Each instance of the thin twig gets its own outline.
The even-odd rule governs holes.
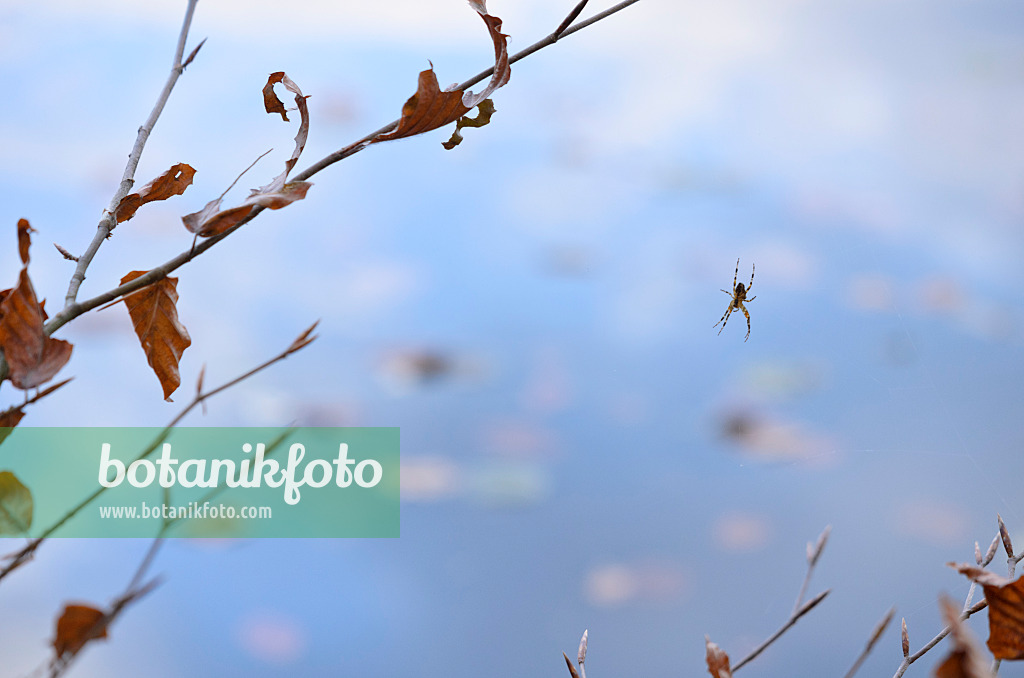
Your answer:
[[[95,235],[84,253],[80,256],[75,270],[70,281],[65,300],[65,309],[74,304],[80,287],[85,278],[85,273],[102,244],[116,225],[115,211],[120,202],[130,191],[134,184],[134,176],[145,145],[177,81],[187,63],[182,61],[189,30],[198,0],[188,0],[187,6],[175,53],[170,75],[147,120],[139,129],[135,143],[131,151],[119,186],[98,225]],[[198,50],[198,46],[188,58],[190,62]]]
[[[745,657],[734,664],[731,670],[734,672],[755,658],[780,637],[802,617],[819,603],[829,594],[831,590],[826,590],[804,604],[803,599],[808,585],[814,570],[826,544],[831,531],[831,526],[827,526],[814,544],[807,543],[807,569],[794,608],[786,622],[773,634]]]
[[[892,607],[875,628],[865,647],[845,676],[845,678],[852,678],[859,669],[881,637],[894,615],[896,607]]]
[[[914,654],[904,658],[896,672],[893,678],[899,678],[903,676],[909,666],[919,659],[949,634],[951,629],[947,626],[942,629],[935,637]],[[988,606],[988,600],[982,600],[966,610],[960,615],[960,620],[963,621]]]
[[[558,39],[566,37],[600,21],[634,4],[640,0],[625,0],[612,7],[572,26],[558,35],[553,33],[508,58],[510,65],[519,61],[542,49],[555,44]],[[373,138],[396,129],[399,121],[395,120],[355,142],[327,156],[296,175],[293,180],[300,181],[307,179],[331,165],[355,154],[367,146]],[[464,90],[490,77],[495,69],[491,67],[458,85],[455,89]]]
[[[69,321],[86,312],[161,280],[175,270],[208,250],[256,217],[265,209],[258,206],[236,225],[222,234],[208,239],[127,283],[85,301],[71,303],[53,317],[45,326],[46,334],[51,334]],[[359,140],[325,157],[293,177],[292,181],[304,181],[326,168],[362,150],[373,138],[397,128],[397,120],[365,136]],[[566,37],[592,25],[634,4],[640,0],[625,0],[616,5],[566,29],[559,37]],[[514,63],[556,42],[556,38],[551,34],[509,58],[509,64]],[[493,75],[493,66],[459,85],[456,89],[466,89]],[[0,359],[0,380],[6,376],[6,364]]]
[[[316,338],[312,333],[318,323],[314,324],[293,341],[291,345],[279,354],[241,375],[205,393],[197,393],[191,402],[181,410],[151,443],[132,462],[144,459],[161,446],[173,429],[187,414],[210,398],[232,387],[304,348]],[[10,556],[11,560],[0,572],[0,581],[12,571],[29,560],[40,545],[44,541],[80,511],[102,494],[108,488],[102,485],[42,533],[39,537],[33,539],[20,551]]]
[[[553,34],[554,39],[557,40],[579,15],[583,11],[589,0],[581,0],[563,21],[556,29]]]
[[[831,590],[826,590],[810,600],[800,608],[773,634],[745,657],[737,662],[732,668],[733,673],[734,672],[755,658],[768,647],[777,640],[803,616],[811,610],[829,594]]]

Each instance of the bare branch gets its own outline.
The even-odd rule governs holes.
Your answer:
[[[236,385],[309,345],[317,337],[311,333],[317,325],[319,321],[306,330],[283,351],[270,359],[241,375],[205,393],[198,392],[191,402],[182,409],[161,432],[132,462],[144,459],[161,446],[173,429],[187,414],[210,398]],[[12,571],[29,560],[40,545],[44,541],[79,512],[107,490],[107,486],[101,486],[42,533],[39,537],[33,539],[20,551],[8,557],[12,561],[0,570],[0,581]]]
[[[852,678],[859,669],[881,637],[894,615],[896,607],[892,607],[875,628],[864,649],[845,676],[845,678]]]
[[[73,297],[69,296],[70,302],[45,325],[45,330],[49,335],[79,315],[138,290],[165,277],[175,270],[208,250],[259,215],[265,208],[257,206],[245,218],[222,234],[209,238],[132,281],[83,302],[75,302]],[[374,138],[396,128],[398,124],[396,120],[342,149],[327,156],[293,177],[291,181],[304,181],[326,168],[360,151]],[[640,0],[626,0],[586,20],[577,23],[564,31],[560,37],[571,35],[628,7]],[[555,43],[556,39],[552,34],[509,58],[511,64]],[[456,87],[465,89],[479,83],[493,74],[493,66]],[[6,376],[6,364],[0,359],[0,380]],[[111,214],[116,205],[116,201],[111,208]]]
[[[589,0],[581,0],[557,28],[552,35],[555,40],[557,40],[579,15],[583,11]]]
[[[84,253],[80,256],[74,273],[71,278],[65,300],[65,310],[74,304],[80,287],[85,278],[86,271],[102,244],[116,225],[115,211],[119,203],[131,190],[134,184],[134,176],[146,143],[178,79],[187,64],[198,53],[199,46],[195,49],[186,62],[182,62],[189,29],[198,0],[189,0],[179,37],[170,74],[158,99],[148,118],[139,129],[119,186],[98,225],[95,235]]]
[[[814,545],[808,544],[807,553],[807,570],[797,598],[796,604],[788,619],[778,630],[745,657],[737,662],[732,667],[733,673],[751,661],[779,638],[801,618],[817,605],[829,594],[831,590],[826,590],[805,603],[802,602],[811,577],[826,544],[832,526],[827,526]]]
[[[919,659],[950,633],[951,629],[948,625],[942,629],[938,634],[918,651],[909,657],[905,656],[899,667],[894,675],[894,678],[899,678],[903,676],[909,666]],[[974,614],[987,607],[988,603],[986,600],[982,600],[964,611],[960,616],[960,620],[964,621]]]
[[[811,610],[829,594],[831,590],[826,590],[813,598],[800,608],[774,633],[745,657],[739,661],[732,667],[732,671],[734,672],[755,658],[777,640],[803,616]]]

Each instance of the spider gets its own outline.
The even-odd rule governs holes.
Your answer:
[[[744,301],[748,302],[753,300],[757,297],[747,297],[748,292],[751,290],[754,278],[754,266],[752,263],[752,273],[750,283],[745,287],[743,283],[737,283],[736,281],[738,274],[739,259],[737,259],[736,271],[734,273],[733,291],[731,293],[725,290],[721,290],[732,297],[729,306],[721,319],[715,325],[722,324],[719,334],[723,331],[729,317],[734,310],[740,309],[746,318],[748,328],[745,340],[749,339],[750,331],[750,317],[748,312],[744,305]]]

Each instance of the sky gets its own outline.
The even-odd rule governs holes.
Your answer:
[[[148,676],[397,675],[561,675],[587,628],[589,675],[703,674],[705,633],[736,660],[786,620],[803,579],[805,544],[833,526],[809,592],[832,589],[828,599],[747,669],[768,676],[844,673],[887,608],[898,614],[861,674],[895,672],[900,660],[898,620],[905,616],[914,649],[940,629],[939,593],[963,599],[968,583],[944,563],[972,560],[975,540],[986,548],[1001,514],[1013,536],[1023,529],[1020,382],[1024,375],[1024,127],[1024,13],[1015,2],[742,0],[641,2],[514,65],[491,123],[446,152],[447,129],[370,148],[316,176],[305,200],[259,218],[178,272],[179,315],[194,341],[181,360],[182,391],[166,404],[121,306],[81,316],[56,335],[75,344],[67,388],[30,409],[23,426],[160,426],[177,414],[205,364],[207,385],[220,384],[280,351],[317,318],[319,339],[309,348],[220,397],[183,423],[193,426],[400,426],[402,439],[402,537],[396,540],[171,541],[155,563],[165,582],[82,655],[74,676]],[[274,177],[292,149],[295,127],[263,112],[260,90],[270,72],[284,70],[310,97],[310,136],[297,170],[393,120],[431,62],[443,87],[491,65],[491,43],[471,8],[457,0],[398,0],[386,3],[200,1],[189,41],[208,40],[178,83],[138,166],[141,183],[184,161],[198,170],[185,195],[145,206],[104,244],[81,290],[90,298],[192,246],[179,218],[218,196],[259,154],[274,148],[229,194],[230,201]],[[31,4],[0,3],[0,71],[9,103],[0,112],[0,227],[1,288],[16,280],[15,223],[26,217],[36,230],[31,271],[39,296],[62,300],[72,269],[48,243],[81,252],[121,178],[125,158],[167,75],[185,3],[50,0]],[[54,539],[0,588],[0,643],[18,676],[45,662],[56,614],[65,601],[109,601],[122,590],[148,546],[139,541]],[[573,3],[490,1],[515,51],[550,33]],[[738,261],[739,282],[755,274],[748,341],[742,313],[717,330]],[[907,672],[923,676],[944,653],[940,647]],[[0,407],[21,398],[5,383]]]

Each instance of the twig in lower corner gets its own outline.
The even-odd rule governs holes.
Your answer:
[[[803,616],[816,606],[829,594],[831,590],[826,590],[805,603],[802,602],[812,574],[826,544],[832,526],[827,526],[820,536],[815,544],[808,544],[807,553],[807,571],[800,589],[794,609],[787,620],[778,630],[751,652],[732,666],[733,673],[755,658],[779,638]]]
[[[845,678],[853,678],[884,632],[894,615],[895,611],[895,606],[888,611],[884,617],[875,628],[864,649],[847,673],[845,674]]]

